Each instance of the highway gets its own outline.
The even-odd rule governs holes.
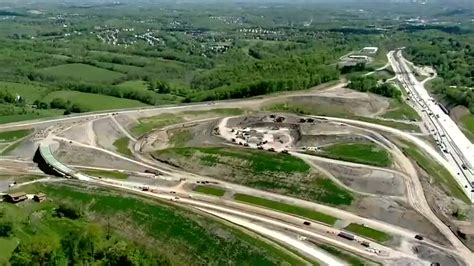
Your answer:
[[[456,124],[450,117],[444,107],[443,107],[433,99],[424,87],[426,80],[422,82],[418,81],[413,73],[407,65],[407,60],[403,58],[402,50],[392,51],[387,55],[392,66],[396,73],[398,79],[407,92],[412,105],[422,118],[425,126],[434,138],[445,161],[443,164],[455,178],[461,188],[468,198],[474,203],[474,146],[462,132]]]

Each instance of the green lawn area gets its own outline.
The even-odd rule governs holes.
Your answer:
[[[473,114],[469,114],[464,116],[463,116],[460,121],[460,124],[462,128],[464,133],[471,141],[472,142],[474,142],[474,116]]]
[[[339,143],[333,145],[327,146],[322,148],[322,155],[329,158],[346,161],[365,164],[382,167],[388,167],[392,165],[392,160],[389,153],[385,150],[375,144],[359,143]]]
[[[129,139],[127,137],[123,137],[118,139],[113,143],[113,144],[119,153],[120,153],[127,156],[131,156],[133,155],[132,153],[128,147],[129,143]]]
[[[39,70],[40,73],[60,79],[72,79],[81,81],[92,82],[111,82],[123,76],[123,74],[105,69],[89,65],[77,63],[67,64],[50,67]]]
[[[81,92],[75,91],[69,91],[66,90],[62,91],[56,91],[49,94],[47,96],[44,100],[49,102],[56,98],[60,98],[62,99],[71,101],[71,103],[76,104],[90,111],[95,111],[117,109],[139,107],[146,106],[145,104],[138,101],[123,98],[119,98],[105,95],[88,93]]]
[[[30,129],[26,129],[24,130],[8,131],[4,132],[0,132],[0,143],[11,142],[16,141],[27,136],[33,132],[34,131]]]
[[[7,261],[8,262],[12,253],[16,247],[18,239],[14,238],[10,238],[0,237],[0,265],[8,265]]]
[[[26,103],[31,104],[36,100],[40,100],[41,99],[48,94],[49,90],[49,89],[44,87],[33,84],[17,83],[0,81],[0,91],[7,91],[13,94],[17,94],[19,95],[26,100]]]
[[[150,252],[159,258],[167,258],[168,264],[179,265],[223,265],[227,264],[244,265],[279,265],[283,264],[302,265],[303,263],[298,257],[277,245],[262,239],[253,234],[247,234],[231,224],[223,224],[213,219],[173,206],[167,205],[168,201],[162,201],[136,196],[128,195],[124,193],[107,189],[82,188],[75,185],[58,185],[35,185],[33,189],[45,192],[53,202],[65,202],[82,209],[87,213],[94,214],[80,219],[81,222],[90,217],[96,217],[95,222],[101,224],[104,228],[109,227],[115,233],[130,241],[134,241],[136,247],[146,246]],[[55,223],[59,226],[47,230],[65,231],[63,234],[67,235],[67,231],[62,224]],[[27,187],[26,192],[32,192]],[[66,218],[64,223],[70,221]]]
[[[82,170],[83,173],[96,177],[108,178],[115,179],[126,179],[128,178],[128,174],[117,171],[113,171],[95,170],[90,170],[86,169],[88,170]]]
[[[315,201],[333,205],[350,205],[354,198],[352,194],[330,180],[311,170],[310,166],[300,159],[287,154],[233,147],[184,147],[180,148],[171,148],[154,152],[150,154],[155,158],[185,168],[191,167],[195,170],[199,168],[198,173],[209,175],[214,178],[255,188]]]
[[[223,189],[214,187],[206,186],[199,185],[192,190],[201,193],[202,193],[219,197],[222,197],[225,193],[226,191]]]
[[[402,148],[405,155],[412,159],[415,162],[423,169],[424,169],[429,176],[433,178],[435,182],[445,188],[448,195],[455,197],[463,201],[468,204],[472,204],[459,186],[454,177],[450,174],[448,170],[438,163],[431,158],[419,151],[414,145],[405,142],[405,147]]]
[[[419,121],[420,119],[419,115],[418,114],[415,110],[405,103],[401,102],[397,100],[391,100],[389,108],[387,112],[382,115],[382,117],[391,119],[400,120],[408,120]]]
[[[249,195],[243,194],[234,194],[234,199],[237,201],[259,206],[278,211],[303,217],[330,225],[334,225],[338,218],[308,209],[276,201],[266,199]]]
[[[390,235],[386,233],[360,224],[352,223],[343,229],[354,233],[374,240],[381,243],[390,239],[391,237]]]

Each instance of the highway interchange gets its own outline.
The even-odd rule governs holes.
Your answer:
[[[286,214],[222,199],[218,199],[184,190],[182,184],[172,189],[176,193],[170,194],[170,188],[155,186],[143,192],[143,184],[121,181],[96,178],[74,171],[74,177],[82,181],[129,191],[135,193],[167,200],[172,204],[184,205],[208,214],[239,225],[299,252],[307,258],[329,265],[344,265],[343,261],[311,245],[306,239],[316,239],[382,263],[396,265],[425,265],[431,263],[420,259],[409,249],[392,248],[358,236],[357,238],[368,242],[380,252],[377,254],[360,245],[343,240],[334,235],[340,230],[313,221],[310,226],[303,226],[304,219]],[[139,154],[137,149],[139,145],[135,145],[133,159],[102,148],[89,146],[57,135],[66,130],[84,123],[102,119],[112,119],[131,141],[139,141],[132,136],[115,120],[114,116],[132,113],[143,113],[151,114],[167,112],[173,110],[189,110],[198,108],[209,109],[236,106],[240,107],[258,100],[249,99],[233,101],[179,106],[126,110],[110,112],[87,114],[48,120],[25,122],[4,125],[0,125],[0,130],[10,130],[34,127],[47,131],[40,141],[47,146],[55,142],[67,142],[80,146],[96,149],[116,157],[159,171],[161,178],[193,183],[200,180],[213,180],[209,178],[165,167]],[[446,167],[458,179],[472,180],[472,174],[468,169],[473,165],[464,163],[472,159],[468,153],[473,149],[457,149],[454,143],[457,138],[450,135],[451,129],[434,135],[446,134],[440,138],[449,155],[442,154],[425,142],[411,134],[385,126],[355,120],[332,117],[323,117],[331,121],[393,134],[412,143],[429,154],[437,161]],[[474,265],[474,255],[432,211],[427,202],[415,169],[408,166],[405,170],[408,194],[408,200],[412,207],[434,224],[450,243],[452,248],[442,246],[426,239],[425,243],[458,257],[467,265]],[[361,217],[349,212],[328,206],[220,181],[214,180],[222,187],[238,192],[275,199],[314,209],[321,212],[333,215],[339,219],[362,224],[400,236],[405,243],[414,242],[413,237],[418,233],[379,221]],[[415,95],[423,86],[416,82],[410,71],[406,71],[405,65],[396,59],[394,50],[387,55],[392,66],[397,71],[397,76],[407,90]],[[434,127],[426,112],[423,119],[429,128],[442,129],[440,125]],[[420,106],[432,105],[421,102]],[[416,84],[417,88],[411,88],[412,84]],[[57,127],[64,123],[68,126],[63,126]],[[440,111],[432,110],[435,114]],[[450,141],[443,142],[443,138]]]

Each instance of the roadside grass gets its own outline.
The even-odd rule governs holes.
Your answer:
[[[0,143],[11,142],[16,141],[25,137],[29,135],[34,131],[30,129],[25,129],[23,130],[18,130],[12,131],[0,132]]]
[[[470,142],[474,142],[474,115],[472,114],[467,114],[460,119],[460,123],[464,133],[465,133],[466,137],[472,141]]]
[[[344,251],[331,245],[327,244],[317,244],[318,247],[335,256],[347,262],[349,265],[354,266],[378,265],[382,265],[380,264],[375,262],[369,261],[366,259],[362,257],[356,255],[349,252]]]
[[[360,224],[352,223],[350,224],[344,228],[346,230],[354,233],[374,240],[378,242],[382,243],[390,239],[391,237],[390,235],[386,233]]]
[[[140,101],[114,97],[105,95],[88,93],[73,91],[64,90],[62,91],[56,91],[49,94],[45,97],[44,101],[51,101],[56,98],[60,98],[70,102],[78,105],[82,108],[84,108],[88,111],[95,111],[116,109],[127,108],[139,107],[146,106],[146,104],[139,102]]]
[[[283,194],[333,205],[350,205],[354,199],[354,195],[330,180],[312,171],[310,166],[300,159],[286,154],[233,147],[187,147],[183,148],[171,148],[154,152],[150,154],[156,159],[183,168],[192,168],[200,173],[208,175],[218,179],[272,192]]]
[[[339,106],[323,105],[313,105],[310,107],[303,105],[291,103],[284,103],[280,104],[275,104],[264,108],[265,111],[284,112],[293,113],[301,115],[308,115],[325,116],[345,118],[350,119],[363,121],[382,125],[394,128],[401,130],[415,132],[420,132],[420,128],[416,125],[405,123],[384,120],[373,118],[351,115],[349,111]]]
[[[194,188],[193,191],[206,194],[211,195],[218,197],[222,197],[225,193],[226,191],[223,189],[214,187],[206,186],[199,185]]]
[[[382,148],[374,144],[360,143],[339,143],[323,147],[322,152],[317,154],[333,159],[365,164],[381,167],[388,167],[392,165],[392,160],[389,153]]]
[[[36,110],[26,113],[21,113],[17,114],[0,116],[0,124],[10,123],[24,121],[28,120],[32,120],[50,117],[63,115],[64,111],[63,110],[53,109],[50,109],[46,110]]]
[[[46,193],[53,201],[68,202],[77,206],[87,206],[84,211],[97,217],[96,221],[111,228],[124,237],[133,238],[139,246],[142,243],[154,243],[147,247],[158,255],[167,257],[171,264],[197,265],[206,264],[227,264],[231,261],[237,265],[271,265],[282,264],[301,265],[302,261],[289,252],[277,245],[247,234],[235,227],[230,227],[214,220],[174,206],[169,206],[166,202],[133,195],[113,190],[97,189],[86,189],[65,185],[40,185],[36,187]],[[164,248],[156,249],[156,245]],[[125,219],[127,226],[122,223]]]
[[[390,119],[403,120],[418,121],[421,119],[417,112],[407,104],[398,100],[391,100],[389,108],[387,112],[382,115],[382,117]]]
[[[128,147],[129,143],[129,139],[127,137],[123,137],[114,141],[113,145],[114,145],[118,152],[124,155],[129,156],[134,156]]]
[[[321,213],[313,210],[300,207],[276,201],[266,199],[249,195],[239,193],[234,195],[234,200],[245,203],[259,206],[278,211],[299,216],[333,226],[337,220],[337,218],[332,216]]]
[[[118,179],[126,179],[128,178],[128,174],[117,171],[113,171],[97,170],[93,170],[85,169],[80,171],[84,172],[86,174],[97,177],[105,178]]]
[[[0,81],[0,91],[7,92],[14,94],[20,95],[24,100],[25,98],[26,103],[31,104],[36,100],[41,100],[49,91],[49,89],[45,87],[33,84],[27,83],[20,83],[8,82]]]
[[[67,64],[50,67],[39,70],[40,73],[59,79],[72,79],[81,81],[92,82],[109,83],[119,78],[123,77],[123,73],[116,72],[101,68],[85,64],[75,63],[71,64]]]
[[[402,147],[403,153],[417,163],[417,165],[423,169],[429,176],[433,178],[434,182],[441,186],[446,190],[447,194],[459,199],[468,204],[472,204],[459,186],[455,179],[446,168],[439,164],[429,157],[421,152],[412,144],[402,141],[404,143],[404,147]]]

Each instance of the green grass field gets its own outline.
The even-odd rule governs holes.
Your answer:
[[[23,114],[17,114],[0,116],[0,124],[10,123],[23,121],[39,119],[63,115],[64,111],[62,110],[53,109],[49,109],[47,110],[36,110],[33,112],[31,112]]]
[[[44,192],[55,202],[67,202],[75,206],[87,206],[87,210],[83,209],[97,218],[96,222],[105,226],[109,225],[114,232],[120,234],[123,238],[133,239],[138,247],[145,245],[153,253],[167,258],[170,264],[197,265],[211,264],[216,265],[227,264],[231,262],[236,265],[278,265],[282,264],[299,265],[303,264],[301,260],[278,246],[270,243],[252,235],[248,235],[234,227],[228,227],[216,221],[179,208],[169,206],[165,202],[127,195],[122,192],[113,192],[101,189],[85,189],[62,185],[41,185],[34,188]],[[53,230],[62,230],[60,227]]]
[[[474,116],[473,114],[469,114],[464,116],[463,116],[460,121],[460,124],[462,128],[464,133],[471,141],[472,142],[474,142]]]
[[[115,179],[126,179],[128,178],[128,174],[116,171],[112,171],[94,170],[90,170],[86,169],[88,170],[82,170],[83,173],[96,177],[108,178]]]
[[[49,91],[49,89],[44,87],[33,84],[16,83],[10,82],[6,82],[0,81],[0,91],[7,91],[11,93],[20,95],[20,96],[26,100],[26,103],[31,104],[36,100],[40,100],[41,99],[47,95]]]
[[[131,156],[133,155],[132,153],[128,147],[129,143],[129,139],[127,137],[123,137],[118,139],[113,143],[113,144],[119,153],[120,153],[127,156]]]
[[[259,206],[278,211],[299,216],[330,225],[334,225],[337,220],[335,217],[328,215],[312,210],[280,202],[266,199],[249,195],[243,194],[235,194],[233,198],[237,201]]]
[[[18,239],[14,238],[10,238],[0,237],[0,265],[8,265],[8,262],[14,250],[17,246],[17,243]]]
[[[60,98],[62,99],[71,101],[71,103],[76,104],[84,108],[88,111],[95,111],[115,109],[129,108],[146,106],[145,104],[135,100],[114,97],[105,95],[97,94],[86,93],[75,91],[56,91],[51,93],[46,96],[45,101],[51,101],[56,98]]]
[[[404,154],[410,158],[424,170],[433,178],[435,182],[442,186],[447,192],[448,195],[455,197],[463,201],[468,204],[471,204],[470,201],[458,185],[454,177],[450,174],[448,170],[441,165],[436,162],[432,159],[418,150],[413,144],[405,143],[403,149]]]
[[[323,156],[334,159],[377,166],[382,167],[388,167],[392,165],[392,160],[389,153],[382,148],[374,144],[358,143],[340,143],[321,148]]]
[[[382,117],[391,119],[400,120],[409,120],[418,121],[421,119],[420,118],[417,112],[412,108],[405,103],[401,102],[397,100],[391,100],[389,108],[387,112],[382,115]]]
[[[374,240],[381,243],[386,241],[390,239],[390,235],[384,232],[362,225],[360,224],[352,223],[343,229],[354,233]]]
[[[210,195],[221,197],[225,194],[226,191],[223,189],[214,187],[206,186],[199,185],[193,189],[193,191]]]
[[[121,73],[108,70],[89,65],[77,63],[72,64],[68,64],[45,68],[40,70],[39,72],[46,75],[51,76],[58,79],[71,79],[88,82],[111,82],[123,76]]]
[[[126,81],[117,85],[117,87],[131,89],[144,90],[148,90],[148,85],[146,82],[139,80],[134,80],[130,81]]]
[[[25,137],[31,134],[33,131],[29,129],[24,129],[26,130],[7,131],[5,132],[0,132],[0,143],[11,142],[13,142]]]

